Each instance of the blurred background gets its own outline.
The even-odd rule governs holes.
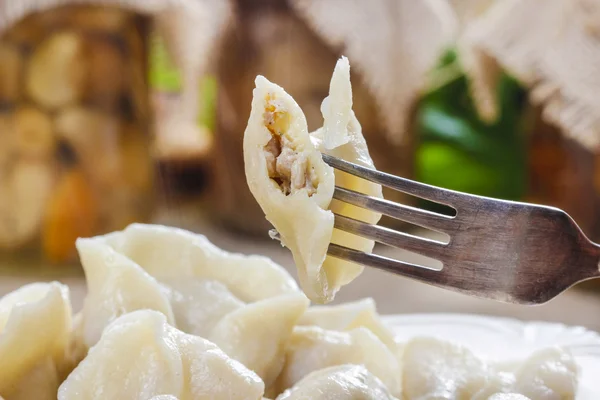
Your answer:
[[[311,131],[323,124],[320,111],[337,57],[344,54],[351,61],[354,107],[378,169],[440,186],[481,195],[558,206],[572,215],[589,237],[600,242],[600,100],[600,20],[594,0],[371,0],[44,0],[0,0],[0,296],[29,281],[60,279],[72,286],[75,308],[80,307],[85,288],[74,245],[75,238],[119,230],[133,222],[161,223],[198,231],[226,250],[269,255],[295,274],[290,253],[268,238],[269,225],[245,184],[241,141],[249,113],[255,75],[260,74],[285,88],[303,108]],[[600,331],[600,284],[592,282],[576,287],[547,305],[531,308],[506,305],[460,296],[372,269],[341,291],[336,301],[374,297],[381,313],[450,312],[479,313],[581,325]],[[381,246],[376,252],[411,261],[417,256]],[[396,193],[384,193],[392,200],[432,207]],[[414,232],[416,227],[384,221],[388,225]]]

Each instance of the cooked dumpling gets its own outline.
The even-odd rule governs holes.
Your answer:
[[[251,191],[268,219],[274,226],[282,243],[291,250],[297,267],[301,286],[309,298],[319,304],[331,301],[340,287],[350,282],[363,271],[363,267],[327,256],[327,250],[331,242],[363,251],[372,252],[374,242],[333,229],[333,211],[371,223],[376,223],[381,215],[333,201],[334,184],[382,198],[381,186],[333,170],[322,161],[321,151],[374,169],[360,126],[352,110],[352,95],[349,77],[349,66],[347,58],[341,58],[335,69],[330,86],[330,95],[323,103],[322,112],[325,119],[324,127],[309,135],[305,118],[296,102],[280,87],[259,76],[253,93],[252,110],[244,136],[244,156],[246,176]]]
[[[311,372],[317,370],[329,367],[350,364],[364,365],[368,371],[381,380],[393,395],[399,396],[401,389],[401,373],[399,363],[394,354],[368,329],[361,327],[345,332],[327,330],[314,326],[300,326],[295,328],[287,352],[285,366],[278,380],[278,387],[280,391],[290,388]]]
[[[308,299],[300,294],[288,294],[250,304],[228,314],[221,319],[208,338],[215,343],[229,355],[249,367],[264,379],[266,385],[271,385],[282,370],[288,343],[296,322],[308,306]]]
[[[414,338],[404,346],[403,359],[403,393],[407,399],[435,399],[439,398],[461,400],[520,400],[533,399],[538,400],[575,399],[578,382],[578,369],[572,354],[558,348],[545,349],[536,352],[523,362],[515,363],[516,367],[509,368],[491,365],[485,363],[463,347],[431,338]]]
[[[371,169],[375,169],[360,125],[352,109],[352,90],[350,80],[350,66],[347,58],[342,57],[337,63],[332,77],[329,96],[324,100],[321,108],[324,119],[324,126],[311,134],[313,141],[322,152],[336,157]],[[362,272],[363,266],[331,257],[328,257],[322,267],[329,272],[329,278],[335,283],[338,288],[351,282]],[[381,186],[338,170],[335,170],[335,185],[375,197],[383,198]],[[329,208],[335,213],[375,225],[382,218],[380,214],[333,199]],[[373,251],[374,241],[370,240],[339,230],[334,230],[330,242],[369,253]]]
[[[515,371],[516,381],[513,392],[522,394],[532,399],[541,400],[549,400],[558,398],[566,400],[569,399],[575,399],[578,385],[578,368],[574,358],[570,353],[558,348],[550,348],[535,352]]]
[[[131,259],[159,281],[192,277],[222,282],[236,297],[245,302],[251,302],[298,290],[297,284],[285,269],[268,258],[263,256],[232,253],[223,250],[214,245],[204,236],[181,229],[159,225],[131,224],[124,231],[112,233],[103,237],[115,250]]]
[[[512,393],[498,393],[489,397],[487,400],[532,400],[527,397],[520,394]]]
[[[487,384],[490,374],[488,366],[469,351],[463,347],[431,338],[416,338],[411,340],[404,346],[403,359],[403,394],[408,399],[438,399],[469,400]]]
[[[392,400],[396,400],[381,381],[369,372],[364,366],[354,365],[343,365],[323,369],[310,373],[291,388],[278,396],[276,400]]]
[[[60,387],[58,394],[58,400],[127,399],[145,400],[161,395],[168,395],[172,398],[202,400],[200,399],[225,400],[241,399],[256,400],[261,399],[264,389],[264,384],[257,375],[238,362],[230,358],[214,344],[196,336],[184,334],[168,324],[164,315],[156,311],[142,310],[130,313],[118,318],[105,329],[100,340]]]
[[[351,330],[358,327],[365,327],[375,334],[379,339],[391,349],[395,349],[400,346],[395,342],[392,332],[384,325],[377,312],[375,302],[371,297],[357,301],[330,306],[316,306],[310,307],[300,319],[298,325],[313,325],[330,330],[344,331]]]
[[[208,338],[215,327],[224,316],[245,306],[245,304],[231,293],[225,285],[217,281],[180,278],[176,280],[166,280],[165,284],[178,329],[185,332]]]
[[[536,352],[523,361],[514,363],[508,368],[504,366],[495,366],[493,375],[484,388],[474,396],[472,400],[486,400],[496,395],[498,400],[505,399],[500,395],[510,395],[517,399],[529,398],[537,400],[570,399],[575,399],[578,385],[578,369],[572,354],[560,348],[548,348]],[[505,397],[511,400],[512,397]]]
[[[250,190],[270,222],[278,232],[282,244],[291,250],[297,267],[301,287],[310,299],[319,302],[332,300],[336,284],[329,279],[328,272],[322,268],[333,230],[334,216],[328,209],[333,195],[334,185],[334,170],[324,163],[319,152],[311,142],[305,117],[298,105],[282,88],[270,82],[262,76],[257,76],[253,93],[252,109],[244,137],[244,157],[246,177]]]
[[[473,396],[472,400],[488,400],[492,395],[500,393],[510,393],[516,382],[516,378],[513,372],[509,372],[497,370],[492,372],[490,377],[484,388],[479,391]]]
[[[56,282],[30,284],[6,295],[0,301],[0,395],[7,400],[21,400],[34,399],[38,400],[55,399],[58,387],[63,377],[68,342],[72,324],[68,288]]]
[[[267,263],[263,260],[251,260],[258,264],[257,270],[278,283],[271,293],[283,292],[281,295],[260,299],[266,295],[258,293],[259,286],[266,283],[251,283],[253,290],[241,287],[240,277],[227,277],[224,282],[199,277],[198,271],[188,277],[184,271],[178,279],[164,277],[156,265],[152,266],[153,273],[163,276],[161,283],[135,262],[115,249],[129,249],[134,254],[144,246],[152,246],[138,238],[160,240],[152,232],[161,232],[160,227],[138,226],[143,234],[139,235],[133,230],[118,235],[78,240],[77,245],[88,283],[89,292],[84,304],[83,325],[85,344],[89,347],[96,343],[105,327],[120,315],[140,309],[150,309],[163,313],[170,324],[187,333],[207,338],[217,344],[231,357],[241,362],[261,376],[267,384],[271,384],[279,374],[283,365],[285,349],[297,321],[308,306],[308,299],[293,285],[288,283],[288,275],[275,264]],[[214,263],[201,264],[202,259],[190,259],[190,265],[202,268],[203,275],[213,278],[220,275],[212,272],[223,265]],[[245,256],[235,255],[239,264],[230,263],[230,271],[237,268],[244,275],[252,275],[252,266],[244,265]],[[185,258],[203,250],[192,238],[186,252],[179,246]],[[257,302],[247,303],[236,296],[226,283],[231,283],[236,292],[248,298],[258,298]],[[181,237],[187,234],[175,232],[175,236],[181,245]],[[224,258],[228,255],[223,252],[220,256]],[[219,250],[210,245],[214,252]],[[167,227],[162,233],[170,231]]]
[[[83,338],[86,346],[91,347],[99,340],[103,330],[108,324],[127,312],[143,309],[151,309],[163,313],[171,324],[175,322],[171,306],[168,298],[157,281],[129,258],[117,252],[102,240],[97,238],[78,239],[76,243],[86,278],[88,292],[84,302],[83,313]]]

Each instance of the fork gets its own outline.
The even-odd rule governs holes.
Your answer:
[[[436,286],[469,295],[503,302],[530,305],[545,303],[579,282],[599,277],[600,245],[589,240],[570,216],[559,208],[488,198],[440,188],[371,169],[323,154],[323,160],[333,168],[404,193],[451,207],[456,211],[456,216],[448,216],[370,196],[336,186],[334,194],[335,199],[422,227],[449,235],[450,239],[448,243],[412,235],[336,214],[335,228],[390,246],[407,250],[440,261],[443,269],[438,270],[352,249],[331,243],[327,252],[330,256],[390,272]]]

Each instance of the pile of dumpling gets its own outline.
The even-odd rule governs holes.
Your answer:
[[[554,347],[534,354],[526,361],[512,365],[487,363],[464,348],[429,338],[418,338],[399,344],[377,315],[372,299],[347,304],[309,307],[309,302],[286,270],[266,257],[228,253],[214,246],[203,236],[175,228],[137,224],[117,232],[76,242],[89,289],[81,312],[72,317],[68,288],[58,282],[29,284],[0,299],[0,396],[7,400],[171,399],[258,400],[266,398],[281,400],[306,399],[358,400],[415,399],[573,399],[577,388],[577,367],[571,354]]]

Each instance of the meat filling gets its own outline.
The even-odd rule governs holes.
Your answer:
[[[285,134],[289,126],[289,115],[284,111],[279,111],[273,103],[268,103],[263,116],[265,125],[270,132],[272,137],[269,142],[265,145],[264,150],[268,173],[270,178],[276,182],[286,196],[302,190],[306,190],[309,196],[313,195],[316,191],[318,185],[316,174],[308,159],[302,152],[297,150],[295,145]]]

